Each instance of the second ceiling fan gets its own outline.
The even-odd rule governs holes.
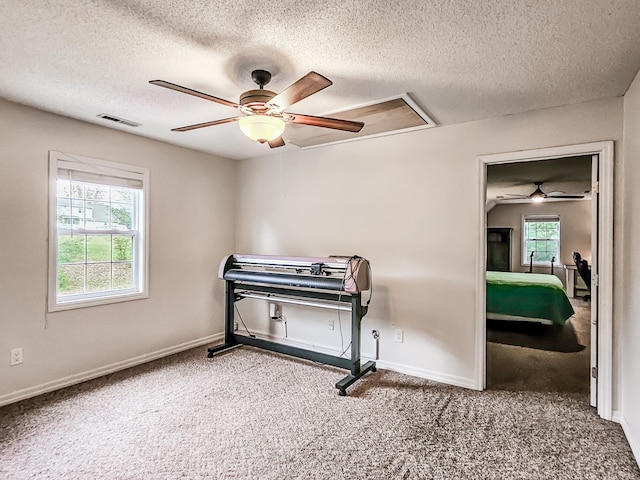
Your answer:
[[[358,132],[365,126],[362,122],[284,112],[285,109],[309,96],[318,92],[332,84],[331,80],[315,72],[310,72],[279,93],[264,89],[271,79],[271,73],[265,70],[253,70],[252,79],[260,88],[241,93],[239,104],[166,81],[162,80],[153,80],[148,83],[191,95],[239,110],[241,115],[172,129],[181,132],[238,121],[241,130],[250,138],[261,143],[268,143],[271,148],[285,146],[282,136],[286,123],[293,123],[353,132]]]
[[[545,182],[534,182],[536,189],[532,193],[528,195],[514,194],[505,194],[502,198],[508,197],[510,199],[529,199],[535,202],[540,202],[548,198],[580,199],[584,198],[584,194],[579,194],[569,195],[559,191],[555,191],[546,193],[542,191],[541,187]]]

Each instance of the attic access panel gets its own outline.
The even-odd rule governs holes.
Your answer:
[[[291,124],[287,124],[286,135],[288,142],[303,148],[342,142],[374,136],[380,136],[423,128],[433,127],[437,124],[413,102],[409,96],[406,94],[399,97],[395,97],[381,102],[338,112],[332,113],[334,117],[347,120],[361,121],[365,123],[364,127],[359,133],[355,133]]]

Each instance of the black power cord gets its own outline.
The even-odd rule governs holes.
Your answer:
[[[254,338],[256,338],[256,335],[251,333],[247,327],[243,319],[237,306],[238,305],[234,303],[234,307],[237,314],[245,330],[249,336],[249,337]]]

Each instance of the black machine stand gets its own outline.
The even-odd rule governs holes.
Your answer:
[[[277,298],[293,297],[351,304],[351,353],[350,358],[326,354],[250,336],[234,333],[234,311],[235,303],[243,298],[241,293],[242,287],[232,280],[225,280],[226,285],[225,298],[225,336],[223,345],[208,348],[208,358],[212,358],[216,353],[225,351],[240,345],[248,345],[350,370],[350,374],[335,384],[340,396],[346,396],[346,389],[367,373],[376,371],[376,362],[370,361],[361,366],[360,360],[361,319],[366,315],[368,307],[362,305],[360,293],[333,292],[298,290],[265,285],[250,285],[250,291],[264,294],[266,299],[270,296]]]

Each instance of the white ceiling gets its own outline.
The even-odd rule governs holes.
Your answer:
[[[233,123],[187,132],[170,132],[171,128],[235,116],[233,109],[148,84],[149,80],[162,79],[236,102],[240,93],[254,87],[249,72],[259,67],[274,73],[269,88],[278,92],[312,69],[333,80],[334,85],[296,104],[290,111],[318,115],[408,93],[440,126],[625,94],[640,65],[640,0],[478,0],[474,1],[420,0],[397,2],[370,0],[287,0],[258,2],[249,0],[55,0],[22,0],[0,4],[0,97],[56,113],[236,159],[297,149],[293,144],[273,151],[246,138]],[[114,124],[96,117],[103,112],[142,124],[136,128]]]

